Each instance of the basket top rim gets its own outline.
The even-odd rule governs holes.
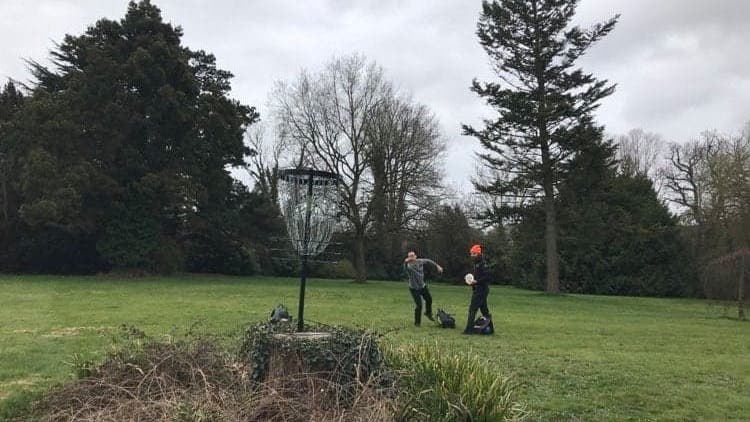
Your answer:
[[[311,176],[319,179],[324,178],[322,179],[340,180],[340,176],[335,173],[326,171],[311,169],[313,168],[290,168],[278,171],[280,176],[286,178],[296,178],[309,177]]]

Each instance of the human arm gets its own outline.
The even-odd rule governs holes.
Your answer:
[[[426,258],[420,260],[424,263],[429,263],[435,266],[439,274],[443,272],[443,268],[438,264],[430,259],[426,259]]]

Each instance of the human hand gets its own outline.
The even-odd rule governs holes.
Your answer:
[[[465,283],[468,285],[471,285],[476,284],[476,280],[474,278],[473,274],[469,273],[464,276]]]
[[[442,267],[438,265],[437,268],[438,273],[442,274],[443,273],[443,269]]]

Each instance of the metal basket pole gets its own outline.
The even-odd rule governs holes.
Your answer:
[[[308,180],[306,202],[306,207],[305,222],[303,240],[302,262],[298,314],[298,332],[302,332],[304,329],[304,308],[305,290],[308,267],[308,262],[310,235],[310,224],[312,207],[313,185],[313,172],[309,171]]]

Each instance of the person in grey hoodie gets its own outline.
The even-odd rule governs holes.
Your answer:
[[[429,264],[434,265],[439,273],[443,273],[443,268],[432,260],[428,259],[419,259],[414,251],[409,251],[404,262],[404,268],[408,275],[409,279],[409,286],[412,297],[415,303],[414,318],[414,322],[415,326],[420,327],[422,310],[422,299],[424,299],[425,305],[425,314],[428,319],[434,320],[432,313],[432,298],[424,279],[424,265]]]

